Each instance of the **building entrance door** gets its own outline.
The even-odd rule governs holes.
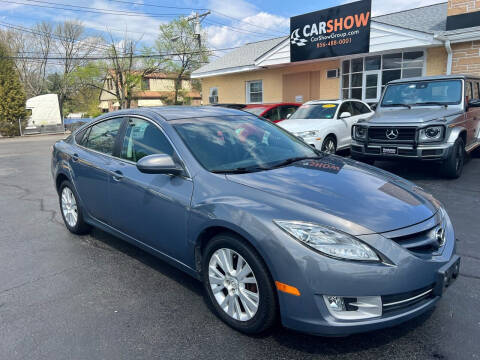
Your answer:
[[[375,103],[379,101],[381,94],[381,70],[372,70],[370,71],[365,71],[363,74],[362,100],[368,103]]]

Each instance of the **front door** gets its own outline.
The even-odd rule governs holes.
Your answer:
[[[176,156],[172,146],[164,134],[155,123],[139,118],[130,118],[127,123],[120,153],[120,157],[111,171],[118,176],[112,176],[110,181],[112,214],[112,225],[119,230],[149,246],[181,261],[185,262],[187,247],[186,240],[187,214],[193,190],[193,184],[191,180],[183,177],[163,174],[146,174],[139,171],[136,166],[136,162],[145,156],[155,154],[166,154],[172,156]]]
[[[381,93],[381,70],[374,70],[372,71],[368,71],[364,72],[363,77],[362,98],[364,102],[371,103],[375,103],[379,101]]]

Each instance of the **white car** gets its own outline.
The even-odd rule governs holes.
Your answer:
[[[334,153],[338,150],[346,149],[350,147],[351,141],[351,130],[352,126],[361,119],[367,119],[373,115],[374,111],[365,103],[359,100],[347,99],[348,100],[320,101],[309,101],[304,104],[290,117],[286,120],[279,122],[278,125],[302,139],[307,143],[319,150],[329,153]]]

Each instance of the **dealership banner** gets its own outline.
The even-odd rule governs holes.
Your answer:
[[[290,46],[291,62],[348,55],[352,54],[369,52],[370,38],[371,4],[371,0],[363,0],[347,4],[301,15],[290,18]]]

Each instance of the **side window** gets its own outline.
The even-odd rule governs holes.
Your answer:
[[[279,112],[279,107],[275,107],[275,108],[269,110],[264,116],[266,118],[272,121],[276,121],[281,120]]]
[[[163,133],[157,126],[150,122],[142,119],[130,118],[127,125],[121,153],[121,158],[135,162],[146,156],[154,154],[165,154],[173,156],[174,151],[171,145]]]
[[[338,118],[344,112],[348,112],[353,115],[353,111],[351,107],[351,102],[347,101],[348,102],[344,102],[341,106],[338,113]]]
[[[480,82],[474,82],[473,85],[473,99],[477,99],[476,100],[480,99]]]
[[[465,83],[465,95],[470,101],[473,97],[472,96],[473,91],[472,87],[472,82],[469,81]]]
[[[83,145],[83,142],[86,141],[87,136],[86,135],[90,129],[91,128],[86,128],[75,135],[75,142],[80,145]]]
[[[297,109],[297,107],[293,106],[282,106],[281,109],[280,117],[281,119],[285,119],[289,116],[287,115],[292,115]]]
[[[93,150],[110,155],[113,155],[115,144],[116,138],[120,129],[121,125],[123,121],[123,118],[115,118],[109,120],[103,121],[95,125],[91,126],[88,136],[83,139],[82,144],[83,145]]]
[[[358,115],[365,114],[370,112],[370,109],[364,104],[360,102],[354,102],[352,103],[353,107],[354,115]]]

